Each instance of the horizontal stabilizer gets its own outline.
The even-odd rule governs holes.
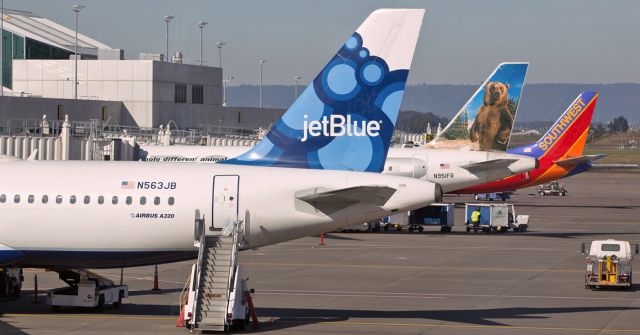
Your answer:
[[[310,191],[314,193],[298,192],[307,194],[297,196],[297,198],[307,203],[324,212],[329,211],[337,211],[358,203],[363,203],[381,206],[385,204],[397,190],[386,186],[359,186],[340,189],[317,192],[317,188]]]
[[[491,170],[500,169],[506,169],[513,163],[517,161],[517,159],[495,159],[463,165],[459,166],[471,173],[475,174],[483,172],[487,172]]]
[[[605,154],[600,154],[596,155],[586,155],[577,157],[573,157],[559,160],[555,161],[554,163],[561,166],[572,166],[584,163],[592,162],[603,158],[607,155]]]

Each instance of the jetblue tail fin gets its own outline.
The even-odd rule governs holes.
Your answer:
[[[223,163],[233,164],[379,172],[383,169],[400,106],[424,14],[424,9],[381,9],[373,12],[347,40],[336,54],[315,78],[258,145],[242,155]]]
[[[444,129],[427,146],[433,148],[489,151],[490,150],[506,151],[517,112],[529,63],[509,62],[500,64],[484,82]]]
[[[546,157],[555,162],[563,161],[583,156],[583,151],[589,131],[591,121],[597,100],[598,96],[598,92],[582,92],[546,133],[535,143],[521,147],[509,150],[509,153],[520,154],[540,159]]]

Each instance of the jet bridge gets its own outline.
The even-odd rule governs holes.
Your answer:
[[[194,233],[194,245],[199,248],[197,263],[193,265],[188,288],[181,299],[184,304],[181,311],[181,317],[185,322],[178,322],[194,331],[228,331],[234,329],[243,329],[252,317],[255,327],[257,322],[250,295],[252,291],[247,288],[246,280],[242,275],[241,268],[237,260],[237,255],[239,246],[238,235],[242,233],[244,223],[228,219],[222,229],[206,229],[204,219],[200,219],[197,211]]]

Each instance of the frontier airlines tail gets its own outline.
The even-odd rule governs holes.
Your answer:
[[[379,172],[383,169],[405,88],[424,13],[423,9],[382,9],[373,12],[347,40],[334,56],[257,146],[238,157],[222,162],[226,164],[233,164]]]
[[[484,82],[450,122],[427,146],[431,148],[491,151],[491,150],[506,151],[516,116],[529,64],[517,62],[506,62],[500,64]]]

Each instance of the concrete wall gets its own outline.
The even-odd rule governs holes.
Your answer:
[[[136,122],[123,103],[115,101],[83,100],[4,96],[0,98],[0,119],[26,120],[40,120],[44,114],[50,120],[58,120],[58,106],[62,105],[64,114],[68,114],[73,121],[85,121],[102,118],[102,108],[106,106],[108,115],[113,116],[110,123],[125,126],[136,126]],[[165,112],[156,115],[157,128],[160,124],[165,125],[172,119],[181,129],[196,128],[202,125],[220,125],[224,127],[232,127],[254,129],[261,127],[265,129],[280,118],[285,111],[281,109],[266,109],[243,107],[231,107],[196,105],[191,104],[177,110],[168,108],[154,107]]]
[[[62,99],[56,99],[29,97],[19,97],[5,96],[0,98],[0,119],[42,119],[42,115],[46,115],[49,120],[58,120],[58,105],[62,106],[63,113],[69,115],[71,120],[78,121],[87,121],[91,119],[102,119],[102,108],[106,107],[108,115],[112,116],[111,123],[120,124],[129,124],[134,122],[126,109],[121,102],[115,101],[84,100]]]
[[[149,60],[79,60],[78,65],[78,98],[85,100],[121,101],[134,119],[134,125],[142,127],[156,127],[174,118],[183,119],[183,115],[200,114],[205,114],[222,104],[222,68],[160,62]],[[13,60],[13,93],[25,92],[30,95],[49,98],[74,98],[74,60]],[[187,103],[175,103],[175,84],[187,84]],[[192,104],[192,93],[193,85],[203,85],[203,104]],[[180,127],[193,126],[193,124],[179,123]]]

